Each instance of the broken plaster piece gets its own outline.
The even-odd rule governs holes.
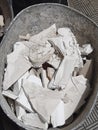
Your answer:
[[[23,120],[20,118],[27,113],[26,112],[24,108],[22,107],[17,103],[15,103],[16,115],[19,120]]]
[[[17,99],[18,95],[17,97],[11,90],[5,90],[7,91],[2,91],[2,94],[7,97],[14,100]]]
[[[39,116],[40,114],[42,118],[49,123],[50,123],[50,116],[53,112],[53,111],[56,107],[60,101],[61,100],[61,96],[63,96],[58,92],[43,88],[39,87],[34,87],[33,85],[29,85],[28,88],[26,84],[23,85],[26,95],[28,96],[30,103],[31,101],[32,106],[37,113],[38,111]]]
[[[58,69],[59,66],[61,62],[61,58],[55,54],[53,54],[48,61],[48,63],[56,69]]]
[[[30,50],[29,55],[29,56],[31,63],[32,61],[33,67],[37,67],[37,68],[42,66],[43,63],[49,60],[51,56],[52,56],[54,52],[54,48],[52,47],[51,46],[49,42],[47,40],[48,38],[56,36],[56,28],[55,24],[53,25],[47,29],[44,30],[38,34],[37,34],[33,36],[31,36],[31,37],[28,44],[24,43]]]
[[[39,41],[41,45],[42,44],[46,44],[44,43],[46,42],[48,38],[55,37],[56,35],[56,26],[54,23],[53,25],[46,29],[45,29],[39,33],[31,37],[30,40],[31,42],[35,42],[31,44],[31,45],[29,43],[29,47],[33,47],[32,46],[34,43],[38,44]]]
[[[38,48],[39,48],[38,50],[34,49],[35,50],[30,49],[29,57],[32,64],[34,68],[38,68],[42,66],[42,64],[48,61],[53,54],[54,52],[54,48],[51,47],[50,49],[49,47],[47,51],[45,47],[43,47],[41,48],[42,50],[39,54],[38,52],[40,48],[41,47],[39,45]]]
[[[28,71],[13,85],[13,93],[18,96],[20,92],[22,86],[23,80],[24,80],[30,75]]]
[[[46,71],[48,79],[51,80],[55,72],[55,69],[50,67],[49,68],[48,66]]]
[[[67,28],[59,28],[58,30],[58,34],[61,35],[62,39],[62,43],[63,41],[62,46],[65,48],[66,52],[67,55],[73,55],[71,54],[75,53],[76,50],[79,54],[80,52],[79,51],[79,47],[78,49],[79,45],[78,46],[76,38],[70,28],[66,27]]]
[[[57,99],[52,98],[54,99],[47,97],[47,98],[42,94],[44,96],[41,97],[40,95],[38,98],[38,96],[35,98],[31,98],[30,100],[32,104],[32,105],[37,113],[40,115],[41,115],[42,119],[47,122],[50,123],[50,117],[53,112],[54,108],[55,110],[60,101],[61,100]],[[49,96],[51,96],[50,94]]]
[[[30,112],[34,112],[32,109],[30,104],[24,92],[23,88],[21,88],[21,90],[17,99],[16,98],[16,102],[20,105],[26,110]]]
[[[69,56],[65,56],[56,73],[52,79],[48,87],[53,89],[57,88],[61,88],[61,89],[65,88],[70,78],[75,67],[76,61],[77,61],[76,57]]]
[[[16,51],[14,51],[8,55],[7,56],[7,66],[6,71],[4,77],[3,85],[3,89],[6,90],[14,84],[18,79],[32,67],[32,65],[29,61],[27,57],[28,57],[29,51],[29,50],[25,45],[20,42],[17,43],[18,45],[15,50]]]
[[[83,63],[81,55],[79,48],[79,44],[77,44],[77,41],[74,35],[69,28],[60,28],[64,30],[65,30],[66,33],[64,35],[55,37],[53,38],[48,39],[49,42],[54,46],[55,50],[59,51],[64,57],[67,56],[73,56],[77,57],[77,60],[76,65],[78,66],[75,66],[79,68],[83,66]]]
[[[83,55],[87,55],[93,52],[93,48],[92,48],[91,44],[86,44],[82,45],[82,47],[79,47],[80,49],[81,54]]]
[[[73,33],[72,33],[70,28],[66,27],[67,28],[63,27],[65,28],[59,28],[58,30],[58,34],[62,36],[66,36],[70,35],[72,38]]]
[[[35,76],[37,75],[31,74],[32,75],[28,76],[28,78],[24,80],[23,81],[23,85],[28,86],[28,88],[32,87],[38,87],[42,88],[43,87],[42,84],[40,77]],[[29,87],[29,86],[30,86],[31,87]]]
[[[19,37],[20,39],[25,40],[29,40],[30,38],[30,34],[25,35],[27,36],[19,35]]]
[[[77,76],[73,78],[72,77],[73,82],[76,86],[80,86],[80,92],[83,93],[82,96],[76,109],[77,110],[84,104],[85,104],[86,101],[85,100],[88,96],[91,90],[89,80],[88,82],[88,78],[87,80],[83,75],[78,75],[80,76]],[[83,84],[85,87],[86,85],[85,90],[85,91],[81,89]],[[83,91],[84,91],[85,92],[83,92]]]
[[[75,111],[80,101],[83,97],[85,92],[86,92],[87,86],[86,85],[87,79],[85,79],[81,74],[80,76],[72,77],[67,86],[65,90],[64,89],[65,93],[65,98],[64,96],[63,100],[65,104],[65,120],[67,120]]]
[[[37,113],[29,113],[27,114],[26,114],[22,116],[22,120],[24,123],[26,125],[38,128],[45,130],[47,130],[48,126],[48,123],[41,120]]]
[[[9,98],[8,97],[7,101],[13,113],[15,112],[15,103],[13,99]]]
[[[64,105],[63,101],[60,101],[60,102],[57,106],[53,113],[51,115],[51,124],[53,125],[53,129],[54,128],[58,126],[61,126],[65,124],[65,118]]]
[[[0,16],[0,26],[3,27],[4,25],[4,18],[1,14]]]
[[[48,76],[47,78],[46,70],[42,69],[42,71],[41,75],[42,81],[44,88],[47,88],[49,81]]]
[[[51,41],[50,42],[54,47],[54,48],[58,49],[58,51],[62,52],[60,53],[64,55],[62,56],[69,55],[73,55],[71,54],[76,53],[74,52],[78,50],[79,52],[78,48],[77,44],[78,46],[77,41],[74,35],[69,28],[59,28],[58,30],[58,34],[62,35],[57,37],[51,38],[47,41]]]

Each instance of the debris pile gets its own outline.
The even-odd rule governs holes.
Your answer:
[[[85,103],[85,99],[90,91],[90,78],[92,74],[92,59],[87,59],[87,55],[89,55],[93,50],[90,44],[86,44],[80,47],[74,35],[70,29],[66,27],[57,29],[55,24],[44,30],[38,34],[31,36],[28,34],[25,36],[19,36],[21,40],[15,43],[13,48],[13,52],[7,55],[7,66],[5,69],[2,94],[6,97],[9,104],[11,108],[16,115],[18,119],[28,126],[37,127],[43,129],[47,129],[50,123],[54,128],[66,124],[67,120],[71,118],[74,112],[78,110]]]

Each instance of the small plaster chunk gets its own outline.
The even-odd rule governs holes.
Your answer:
[[[0,26],[3,27],[4,25],[4,18],[1,14],[0,16]]]

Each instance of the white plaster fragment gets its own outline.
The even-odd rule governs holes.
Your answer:
[[[17,99],[18,95],[17,97],[11,90],[5,90],[7,91],[2,91],[2,94],[5,96],[14,100]]]
[[[58,126],[61,126],[65,124],[65,114],[64,105],[63,101],[60,101],[60,102],[57,106],[53,113],[51,115],[51,124],[53,125],[53,129],[54,128]]]
[[[82,45],[82,47],[79,47],[80,49],[81,54],[83,55],[87,55],[93,52],[93,48],[92,48],[91,44],[86,44]]]
[[[49,42],[47,42],[47,39],[51,37],[54,37],[56,34],[56,28],[55,24],[50,27],[44,30],[38,34],[37,34],[33,36],[32,35],[29,41],[31,42],[27,43],[29,44],[23,43],[30,49],[29,56],[31,63],[32,61],[33,67],[40,67],[44,62],[48,61],[53,54],[54,52],[54,48],[52,47],[51,46]]]
[[[80,101],[83,97],[85,92],[86,92],[87,86],[86,85],[87,79],[85,79],[81,74],[80,76],[72,77],[67,86],[65,90],[64,89],[65,93],[65,96],[63,100],[65,104],[65,120],[67,120],[75,111]]]
[[[29,32],[28,35],[27,33],[25,37],[24,35],[19,35],[19,38],[23,40],[29,40],[31,36],[30,36]]]
[[[15,103],[16,115],[18,119],[22,121],[21,117],[26,114],[26,112],[24,108],[22,107],[17,103]]]
[[[42,71],[41,76],[44,88],[47,88],[49,81],[48,76],[47,78],[46,70],[42,69]]]
[[[4,26],[4,18],[1,14],[0,16],[0,25],[1,27]]]
[[[33,49],[30,49],[29,56],[31,62],[33,66],[33,67],[37,68],[42,66],[42,64],[48,61],[53,54],[54,52],[54,48],[51,47],[49,50],[46,50],[46,48],[44,46],[43,49],[39,54],[38,52],[40,48],[40,46],[36,46],[38,47],[38,51],[37,52],[37,48]]]
[[[26,114],[22,116],[22,120],[24,123],[25,124],[29,126],[35,127],[38,128],[45,130],[47,130],[48,126],[47,122],[42,121],[38,115],[37,113],[31,113],[33,114],[29,113],[27,114]]]
[[[58,69],[59,66],[61,62],[61,58],[59,57],[55,54],[53,54],[48,61],[48,63],[56,69]]]
[[[52,79],[48,87],[51,88],[55,88],[53,89],[57,88],[61,88],[61,89],[65,88],[71,76],[73,71],[76,66],[75,66],[77,58],[76,60],[76,57],[71,57],[73,56],[68,57],[70,56],[65,56],[61,64],[60,65],[60,66],[57,71],[55,75]]]
[[[13,87],[13,93],[18,96],[20,92],[23,82],[24,79],[25,81],[26,77],[27,79],[29,75],[30,75],[28,71],[13,85],[14,89]]]
[[[9,98],[8,97],[7,101],[13,113],[15,113],[15,103],[13,99]]]
[[[32,65],[26,57],[27,57],[29,53],[29,49],[23,44],[20,42],[16,43],[18,44],[18,47],[16,47],[15,51],[14,51],[8,55],[7,56],[7,67],[4,77],[3,85],[3,89],[6,90],[14,84],[18,79],[32,67]]]
[[[61,95],[62,97],[61,93],[47,89],[39,87],[34,87],[30,86],[26,87],[25,83],[23,86],[26,93],[35,111],[38,112],[39,116],[40,114],[42,118],[49,123],[50,121],[50,115],[51,115],[53,111],[56,107],[60,101],[61,99]]]
[[[21,88],[21,90],[17,99],[16,98],[16,102],[20,105],[26,110],[30,112],[34,112],[32,109],[30,104],[24,92],[23,88]]]
[[[55,69],[50,67],[49,68],[48,66],[46,71],[48,79],[51,80],[55,72]]]
[[[46,29],[45,29],[39,33],[35,35],[30,38],[30,41],[36,43],[41,42],[39,43],[44,44],[47,40],[49,38],[56,36],[56,26],[54,23],[53,25]],[[30,48],[32,45],[29,45]]]

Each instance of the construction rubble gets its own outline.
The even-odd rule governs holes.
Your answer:
[[[81,108],[86,101],[85,100],[89,94],[91,89],[90,84],[93,66],[93,60],[86,57],[93,52],[92,46],[88,43],[84,45],[80,46],[70,28],[66,27],[59,28],[57,29],[55,24],[39,33],[33,36],[29,34],[25,36],[19,35],[19,41],[16,42],[13,47],[13,51],[7,55],[7,66],[5,69],[2,94],[7,100],[13,112],[15,113],[16,117],[26,125],[47,130],[50,124],[53,128],[65,125],[68,120],[72,117],[75,112]]]

